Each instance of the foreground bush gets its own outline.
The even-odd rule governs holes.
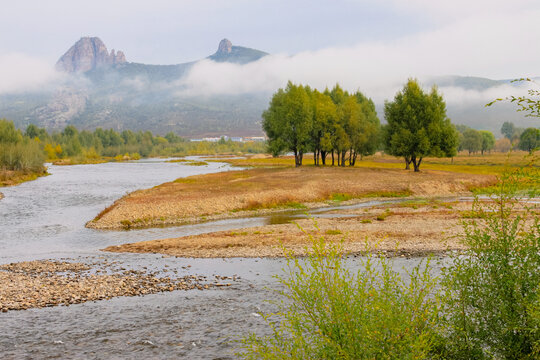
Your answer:
[[[347,269],[341,254],[341,246],[328,244],[321,238],[312,240],[313,250],[307,259],[303,260],[289,256],[286,276],[279,279],[285,290],[281,293],[285,300],[279,304],[279,312],[266,317],[274,335],[263,338],[253,335],[243,339],[241,357],[248,359],[420,359],[427,356],[437,337],[439,304],[434,294],[435,281],[431,273],[429,263],[416,267],[410,274],[410,281],[402,279],[393,269],[390,260],[369,255],[361,260],[360,270],[354,274]]]
[[[403,279],[391,269],[391,260],[380,259],[370,255],[361,260],[360,270],[354,274],[348,270],[341,256],[342,247],[326,244],[322,238],[313,241],[313,251],[305,261],[289,256],[286,275],[279,280],[285,289],[282,293],[284,301],[279,304],[279,312],[266,317],[273,331],[272,335],[264,338],[251,335],[243,340],[241,357],[250,359],[540,359],[540,225],[538,219],[538,203],[531,199],[538,196],[540,189],[540,172],[537,158],[530,156],[531,162],[529,166],[503,174],[497,187],[491,188],[490,202],[475,201],[472,212],[477,215],[464,225],[465,235],[462,241],[469,249],[452,257],[449,266],[444,270],[441,283],[431,275],[429,262],[423,267],[416,267],[410,275],[410,282]]]
[[[443,284],[447,293],[445,314],[448,323],[447,332],[443,334],[447,343],[442,351],[445,358],[470,359],[538,359],[540,343],[539,299],[540,279],[540,229],[536,204],[532,202],[527,202],[528,197],[537,195],[539,180],[538,168],[532,166],[512,173],[504,174],[496,190],[491,196],[493,202],[483,203],[476,201],[473,209],[482,220],[465,224],[464,244],[469,248],[465,253],[453,258],[452,264],[446,271]],[[528,196],[521,191],[524,178],[531,187]]]

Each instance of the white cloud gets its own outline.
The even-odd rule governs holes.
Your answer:
[[[0,55],[0,93],[31,91],[38,90],[42,90],[44,86],[48,86],[53,82],[60,79],[64,76],[53,69],[52,65],[39,59],[33,58],[23,54],[17,53]]]
[[[261,92],[272,92],[286,84],[287,80],[307,84],[319,88],[330,87],[337,82],[349,90],[359,89],[378,101],[391,98],[409,77],[424,79],[434,76],[449,75],[478,76],[499,79],[539,75],[540,48],[536,46],[540,41],[540,10],[528,11],[519,10],[504,14],[495,12],[466,17],[459,21],[450,23],[436,30],[386,42],[370,43],[361,43],[351,47],[329,48],[318,51],[300,53],[294,56],[274,55],[266,57],[256,62],[244,65],[204,61],[197,63],[181,82],[184,94],[209,94]],[[502,96],[495,94],[459,95],[449,88],[448,95],[465,100],[471,97]],[[424,0],[415,0],[419,4],[425,4]],[[503,89],[505,94],[510,89]]]
[[[511,96],[521,96],[526,95],[529,84],[522,84],[513,86],[509,84],[492,87],[485,90],[481,90],[465,89],[460,87],[448,86],[439,88],[439,92],[443,95],[449,105],[462,105],[466,106],[472,104],[484,103],[485,104],[499,98],[505,98]]]

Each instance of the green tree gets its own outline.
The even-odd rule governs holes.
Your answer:
[[[313,121],[311,134],[311,138],[312,149],[314,153],[314,157],[315,165],[319,165],[319,155],[323,165],[325,165],[328,152],[332,150],[331,139],[333,135],[333,128],[337,120],[336,106],[332,100],[328,95],[321,93],[316,90],[312,90],[311,97],[313,112]]]
[[[89,148],[93,147],[94,143],[94,136],[91,132],[87,130],[84,130],[79,133],[79,139],[81,146],[85,148]]]
[[[509,122],[504,122],[501,128],[501,133],[507,138],[508,138],[511,142],[515,132],[515,126],[513,123]]]
[[[182,141],[183,139],[175,134],[175,133],[171,131],[166,134],[165,137],[168,141],[168,142],[172,144],[173,143],[177,143]]]
[[[22,135],[19,130],[16,129],[13,122],[5,119],[0,119],[0,143],[9,143],[14,144],[22,141]]]
[[[263,128],[269,138],[270,148],[274,153],[284,150],[293,151],[295,158],[295,166],[298,167],[302,165],[303,154],[310,149],[311,133],[313,123],[312,116],[312,108],[309,95],[304,87],[300,85],[295,85],[289,81],[285,89],[279,89],[272,97],[269,108],[263,112]]]
[[[485,130],[480,130],[480,131],[482,138],[481,152],[483,156],[485,151],[490,151],[494,148],[495,144],[495,138],[492,132]]]
[[[330,97],[336,106],[336,120],[333,124],[331,141],[332,147],[331,153],[332,157],[332,167],[335,163],[335,155],[337,155],[337,166],[345,166],[344,160],[345,156],[351,145],[349,118],[351,111],[350,107],[352,103],[345,104],[350,96],[348,92],[341,88],[340,84],[336,84],[330,92],[327,88],[324,93]]]
[[[380,144],[381,128],[380,121],[377,115],[375,105],[372,100],[366,97],[360,92],[356,92],[354,95],[357,101],[360,105],[361,111],[364,115],[361,119],[359,133],[360,131],[359,140],[356,145],[355,151],[362,157],[374,154],[377,150]],[[352,165],[354,165],[354,156]]]
[[[33,124],[29,124],[26,129],[25,134],[25,136],[27,136],[32,139],[38,137],[39,137],[39,130],[37,126]]]
[[[474,129],[470,128],[465,130],[463,134],[462,147],[463,149],[468,151],[469,155],[472,153],[476,153],[482,149],[483,137],[481,133]]]
[[[534,150],[540,146],[540,129],[534,128],[528,128],[521,134],[519,144],[518,146],[520,150],[528,151],[530,154]]]
[[[413,163],[414,171],[418,172],[423,158],[427,156],[450,157],[456,155],[458,135],[446,114],[446,107],[445,103],[435,87],[427,95],[421,88],[416,80],[410,79],[401,91],[396,94],[394,101],[385,103],[385,116],[388,124],[385,128],[385,148],[390,155],[404,157],[408,169],[408,164]]]
[[[132,145],[137,144],[137,139],[135,134],[130,130],[124,130],[123,132],[122,130],[121,136],[123,140],[124,144],[128,145]],[[174,135],[171,131],[170,135],[171,133],[174,137]]]
[[[362,119],[364,116],[359,105],[354,97],[347,95],[342,103],[338,108],[339,125],[343,132],[336,140],[339,141],[338,148],[338,165],[345,166],[347,152],[349,155],[349,164],[352,164],[352,157],[359,145],[361,141],[359,134],[360,132],[360,124],[365,121]]]

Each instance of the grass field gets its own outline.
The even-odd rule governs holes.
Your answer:
[[[509,153],[494,153],[482,155],[471,155],[461,154],[453,158],[425,158],[422,163],[420,170],[437,170],[462,173],[475,174],[488,174],[497,175],[509,168],[522,167],[531,165],[536,167],[540,167],[540,162],[538,157],[530,156],[528,152],[520,151],[516,151]],[[283,156],[275,158],[268,156],[264,157],[257,155],[243,159],[226,159],[220,160],[236,166],[269,167],[294,167],[294,156]],[[403,159],[378,153],[377,155],[370,156],[356,162],[355,167],[362,168],[404,169],[404,163]],[[313,157],[309,154],[304,157],[304,166],[314,166]],[[331,167],[331,158],[328,156],[326,167]]]

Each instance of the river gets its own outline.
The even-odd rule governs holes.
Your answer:
[[[100,252],[101,248],[135,241],[174,237],[264,224],[277,220],[269,218],[253,218],[229,220],[197,225],[126,231],[101,231],[85,228],[85,223],[107,206],[128,192],[153,186],[185,176],[231,170],[228,164],[210,163],[206,166],[190,166],[153,159],[134,162],[49,167],[50,176],[45,177],[13,187],[2,188],[5,198],[0,201],[0,264],[37,259],[67,259],[81,262],[105,258],[110,261],[119,261],[132,268],[177,269],[179,275],[236,276],[241,279],[229,288],[202,291],[196,290],[167,292],[141,297],[125,297],[74,305],[0,313],[0,358],[5,359],[117,359],[149,358],[154,359],[187,358],[192,359],[233,359],[234,340],[251,332],[265,335],[269,330],[259,313],[275,309],[265,299],[275,298],[274,290],[279,287],[274,275],[280,274],[285,263],[283,259],[190,259],[165,257],[153,254],[117,254]],[[398,270],[416,264],[418,259],[396,259],[395,265]],[[349,262],[354,266],[355,261],[352,257]]]

